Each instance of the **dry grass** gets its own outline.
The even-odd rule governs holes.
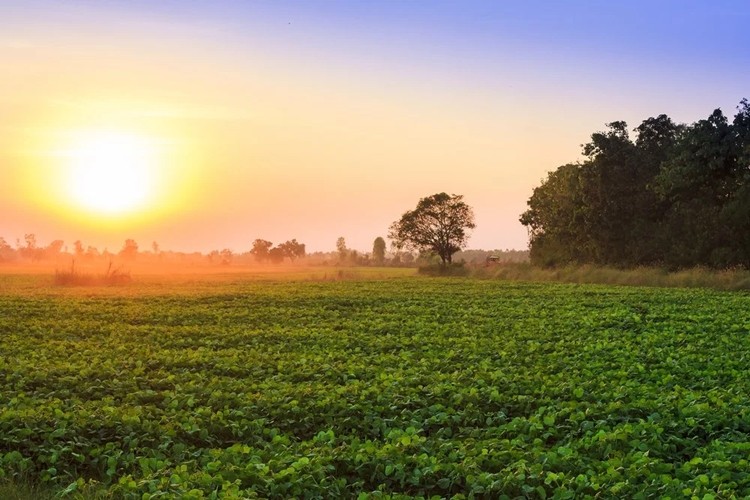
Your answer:
[[[128,267],[133,274],[128,281],[109,283],[93,268],[73,268],[77,276],[69,276],[71,269],[62,270],[47,266],[0,266],[0,291],[25,296],[33,296],[50,294],[72,296],[145,296],[191,294],[197,292],[213,293],[227,285],[261,281],[266,282],[282,282],[293,281],[302,282],[317,281],[321,282],[371,280],[388,280],[416,276],[416,268],[364,267],[303,266],[289,266],[269,268],[231,266],[227,268],[201,268],[165,266],[159,274],[153,268],[144,273],[137,265]],[[124,286],[110,286],[111,284],[120,285],[128,283]]]
[[[725,290],[750,290],[750,271],[742,269],[714,270],[701,267],[672,272],[657,268],[619,269],[586,265],[549,269],[535,267],[527,263],[510,263],[492,266],[455,265],[446,270],[373,267],[285,266],[263,268],[232,266],[227,268],[166,266],[159,272],[155,269],[140,269],[136,264],[138,286],[117,286],[133,282],[130,272],[111,266],[102,274],[92,269],[80,270],[74,267],[63,271],[42,267],[22,267],[0,266],[0,287],[31,293],[49,292],[55,288],[58,293],[137,294],[179,293],[182,288],[195,287],[208,290],[224,284],[256,281],[322,281],[375,280],[414,277],[420,274],[427,275],[465,277],[469,279],[499,279],[513,281],[586,283],[635,286],[670,287],[695,287]],[[50,284],[50,272],[54,272],[54,278]]]
[[[699,267],[672,272],[659,268],[643,267],[632,269],[620,269],[587,265],[548,269],[536,267],[529,264],[507,264],[498,266],[473,268],[470,275],[479,278],[490,278],[519,281],[587,283],[634,286],[670,287],[707,288],[723,290],[750,290],[750,271],[741,269],[715,270]]]
[[[103,274],[98,275],[81,272],[75,268],[75,261],[73,261],[69,270],[55,270],[54,283],[57,286],[115,286],[130,283],[132,279],[129,272],[124,270],[120,267],[114,268],[111,260],[106,270]]]

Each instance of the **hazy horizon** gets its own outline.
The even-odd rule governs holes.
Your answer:
[[[421,198],[441,191],[463,195],[476,214],[477,227],[469,241],[469,249],[526,249],[528,233],[518,220],[533,189],[557,166],[580,159],[580,145],[609,122],[625,119],[631,130],[646,118],[664,113],[678,122],[694,122],[719,107],[730,117],[750,84],[750,5],[743,2],[631,2],[624,4],[525,2],[521,4],[478,2],[76,2],[4,2],[0,8],[0,57],[4,61],[0,88],[0,235],[11,243],[34,232],[41,243],[62,238],[70,248],[75,240],[116,252],[126,238],[133,238],[145,249],[155,240],[165,250],[206,252],[218,248],[247,251],[256,237],[279,243],[296,237],[310,252],[334,250],[337,237],[343,236],[351,249],[368,250],[377,236],[387,236],[388,226]]]

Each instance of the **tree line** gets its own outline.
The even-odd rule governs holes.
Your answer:
[[[163,250],[156,241],[145,247],[140,246],[138,242],[131,238],[126,239],[118,250],[112,251],[106,248],[102,251],[77,239],[70,248],[63,240],[57,239],[46,245],[40,244],[35,234],[29,233],[24,236],[23,240],[17,239],[14,246],[0,236],[0,263],[25,262],[56,262],[62,259],[72,259],[78,264],[106,262],[116,260],[122,263],[138,261],[143,262],[214,264],[222,265],[241,264],[278,265],[286,262],[291,263],[303,261],[307,264],[319,265],[370,266],[410,266],[424,261],[430,257],[427,253],[415,254],[405,249],[392,248],[389,253],[385,238],[379,236],[374,239],[372,252],[361,251],[347,247],[345,237],[339,237],[335,243],[335,250],[327,252],[319,252],[307,253],[305,244],[293,239],[274,245],[271,241],[260,238],[254,240],[249,251],[243,252],[235,252],[228,248],[213,250],[206,253]]]
[[[229,249],[211,251],[205,257],[209,262],[229,265],[238,257],[241,262],[247,263],[249,257],[259,264],[279,264],[287,260],[293,263],[299,259],[307,258],[307,264],[317,264],[394,266],[431,265],[436,258],[443,267],[452,263],[454,255],[464,249],[469,237],[469,231],[475,227],[473,209],[463,201],[462,195],[449,195],[443,192],[420,199],[415,209],[406,212],[390,226],[389,236],[392,241],[391,253],[387,252],[386,240],[381,235],[374,239],[371,253],[348,249],[344,236],[337,239],[335,252],[317,252],[308,256],[305,244],[293,239],[274,246],[272,242],[261,238],[254,239],[251,250],[237,256]],[[189,254],[162,251],[157,242],[152,242],[151,251],[140,252],[138,243],[132,239],[126,239],[122,248],[116,255],[105,249],[101,254],[94,246],[85,247],[79,239],[73,243],[73,252],[69,253],[62,240],[56,240],[44,248],[38,247],[35,234],[25,234],[25,246],[18,239],[15,250],[0,236],[0,263],[19,259],[34,261],[55,260],[61,257],[71,257],[81,263],[90,262],[103,258],[110,261],[116,256],[125,261],[132,261],[139,257],[147,260],[195,262],[205,258],[199,251]],[[498,262],[517,262],[526,260],[527,252],[471,250],[461,253],[461,262],[477,263]]]
[[[750,267],[750,103],[743,98],[732,121],[718,108],[706,118],[689,125],[678,124],[664,114],[646,119],[635,130],[635,139],[631,138],[627,124],[621,120],[607,124],[607,131],[592,133],[591,141],[583,146],[584,161],[557,167],[534,191],[520,220],[530,234],[530,256],[532,263],[545,266],[586,263],[626,267],[648,265],[676,269],[700,265],[715,268],[738,266]]]

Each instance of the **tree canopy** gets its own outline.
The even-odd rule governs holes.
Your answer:
[[[409,247],[424,252],[432,251],[439,256],[443,265],[451,263],[453,254],[465,247],[469,236],[467,230],[475,228],[473,209],[463,201],[463,195],[449,195],[444,192],[420,199],[415,209],[404,213],[399,220],[394,222],[390,227],[389,237],[393,240],[397,248]]]
[[[269,259],[270,248],[274,245],[270,241],[259,238],[254,241],[250,253],[254,256],[257,261],[262,263]]]
[[[563,165],[551,173],[534,191],[520,220],[528,228],[530,236],[530,256],[533,263],[544,265],[563,265],[569,263],[588,263],[621,266],[658,265],[674,268],[702,265],[718,268],[740,265],[750,267],[750,102],[742,100],[732,123],[718,108],[707,118],[690,125],[677,124],[665,115],[649,118],[635,128],[636,138],[631,140],[625,121],[609,123],[607,131],[594,133],[583,149],[586,159],[581,163]]]
[[[128,260],[132,260],[136,258],[138,251],[139,247],[137,243],[134,239],[126,239],[122,248],[119,253],[120,256]]]
[[[300,258],[305,256],[306,252],[305,244],[300,243],[295,239],[293,239],[278,245],[281,250],[284,257],[288,257],[293,263],[295,259]]]

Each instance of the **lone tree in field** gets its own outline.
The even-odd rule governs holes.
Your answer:
[[[473,211],[463,200],[463,195],[449,195],[444,192],[420,199],[416,209],[404,213],[400,219],[392,224],[390,228],[389,237],[394,241],[397,248],[408,247],[414,248],[420,251],[432,251],[440,257],[443,266],[451,263],[453,254],[465,247],[468,239],[467,230],[475,228]]]

